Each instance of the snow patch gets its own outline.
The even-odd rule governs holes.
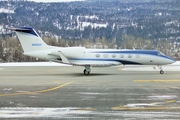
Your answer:
[[[158,67],[157,66],[149,65],[132,65],[122,66],[122,65],[118,67],[122,68],[123,71],[160,71]],[[180,71],[180,61],[176,61],[175,63],[168,65],[164,65],[162,66],[164,71]]]
[[[47,62],[20,62],[16,63],[0,63],[0,66],[70,66],[72,65],[61,64],[61,63]]]
[[[9,91],[13,89],[11,88],[5,88],[2,90],[7,91]]]
[[[161,96],[148,96],[148,98],[155,99],[174,99],[178,97],[177,95],[163,95]]]
[[[50,117],[57,118],[61,117],[62,119],[62,117],[66,118],[67,117],[71,117],[72,114],[87,114],[91,112],[91,111],[87,110],[89,109],[83,108],[32,108],[24,107],[20,108],[22,107],[18,108],[0,108],[0,118],[46,118]]]
[[[7,13],[14,14],[14,10],[12,10],[4,8],[0,8],[0,13]]]
[[[130,107],[138,107],[151,106],[155,106],[155,104],[142,103],[137,103],[135,104],[128,104],[125,106]]]

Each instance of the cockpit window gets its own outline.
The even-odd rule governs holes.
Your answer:
[[[165,54],[161,52],[158,52],[158,55],[165,56]]]

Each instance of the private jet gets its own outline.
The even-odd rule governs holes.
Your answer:
[[[159,66],[160,74],[164,74],[163,70],[162,65],[165,65],[170,64],[175,62],[175,60],[167,56],[161,52],[157,50],[136,50],[132,49],[132,50],[128,49],[124,50],[116,49],[87,49],[83,47],[59,47],[47,45],[41,38],[33,28],[29,27],[13,27],[9,28],[6,29],[8,29],[16,32],[17,35],[22,47],[24,51],[24,53],[22,54],[29,56],[34,57],[38,59],[46,60],[75,66],[84,66],[85,68],[83,72],[85,75],[89,75],[91,71],[91,67],[105,67],[121,65],[155,65]]]

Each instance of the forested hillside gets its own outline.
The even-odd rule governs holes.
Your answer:
[[[159,49],[168,54],[174,56],[178,56],[179,52],[180,42],[180,2],[177,0],[139,0],[135,2],[131,0],[125,2],[122,0],[89,0],[81,2],[55,3],[38,3],[30,1],[18,0],[12,0],[4,1],[0,0],[0,31],[1,39],[4,40],[2,43],[7,42],[7,36],[14,36],[15,34],[5,29],[6,27],[17,26],[30,26],[37,30],[40,36],[51,39],[51,38],[56,40],[58,46],[83,46],[93,48],[98,48],[96,47],[105,48],[134,48],[132,47],[143,49]],[[158,43],[163,43],[167,45],[165,47]],[[62,41],[66,41],[63,44]]]

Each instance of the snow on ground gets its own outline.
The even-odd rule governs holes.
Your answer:
[[[0,63],[0,67],[13,66],[71,66],[69,65],[59,63],[49,62],[19,62],[17,63]]]
[[[16,63],[0,63],[0,70],[4,70],[3,69],[2,67],[13,66],[70,66],[72,65],[60,64],[62,63],[48,62],[20,62]],[[121,70],[126,71],[159,71],[159,68],[155,65],[133,65],[125,66],[121,65],[117,67],[122,68]],[[172,64],[168,65],[166,65],[162,66],[164,71],[180,71],[180,61],[178,61]]]
[[[124,71],[160,71],[158,67],[159,66],[153,65],[143,65],[145,66],[140,65],[142,66],[138,65],[136,66],[134,65],[130,66],[125,66],[121,69]],[[176,61],[175,63],[168,65],[163,65],[162,67],[164,71],[180,71],[180,61]]]

